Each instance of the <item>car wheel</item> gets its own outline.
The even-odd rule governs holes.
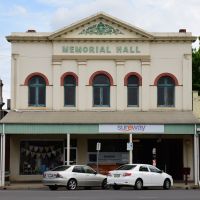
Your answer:
[[[164,181],[163,188],[167,190],[170,189],[171,185],[171,183],[169,179],[167,179]]]
[[[104,179],[101,186],[102,189],[107,189],[108,187],[107,183],[107,179]]]
[[[67,184],[67,189],[70,190],[75,190],[77,187],[77,181],[74,179],[70,179]]]
[[[57,190],[58,188],[58,186],[53,185],[49,185],[51,186],[48,186],[50,190]]]
[[[142,179],[137,179],[135,183],[135,188],[136,190],[140,190],[143,189],[143,183]]]
[[[120,186],[118,185],[113,185],[113,189],[115,190],[119,190],[120,188]]]

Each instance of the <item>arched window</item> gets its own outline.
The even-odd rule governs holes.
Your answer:
[[[46,102],[46,83],[44,79],[40,76],[34,76],[29,80],[28,84],[29,90],[29,102],[28,100],[29,106],[39,106],[37,107],[41,106],[45,106]]]
[[[64,105],[67,106],[75,106],[76,92],[76,79],[73,77],[75,76],[69,75],[65,77],[64,80]]]
[[[163,76],[158,80],[157,89],[157,102],[158,106],[168,107],[172,107],[176,104],[174,104],[175,98],[175,83],[173,79],[171,77],[167,76]]]
[[[93,105],[96,106],[110,106],[110,82],[109,78],[105,75],[99,74],[101,75],[96,75],[93,80]]]
[[[132,75],[128,77],[127,86],[127,97],[128,103],[127,101],[128,106],[138,106],[139,104],[139,80],[137,76]]]

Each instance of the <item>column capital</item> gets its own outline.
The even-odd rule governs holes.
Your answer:
[[[144,59],[146,60],[141,60],[141,65],[144,66],[150,65],[151,61],[149,60],[148,60]]]
[[[86,66],[87,62],[86,60],[77,60],[78,67],[79,66],[83,65]]]
[[[19,54],[12,54],[13,59],[15,59],[16,60],[19,56]]]
[[[52,65],[56,66],[57,65],[61,65],[62,62],[60,61],[52,61]]]
[[[190,54],[184,54],[184,59],[189,60],[192,55]]]
[[[115,61],[117,66],[123,66],[125,63],[125,61],[123,60],[117,60]]]

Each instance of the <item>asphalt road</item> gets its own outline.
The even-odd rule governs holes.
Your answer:
[[[118,191],[110,190],[84,190],[68,191],[63,189],[58,191],[40,190],[0,190],[0,200],[105,200],[103,199],[110,200],[200,200],[200,190],[196,189],[197,190],[167,190],[169,191],[163,190],[145,190],[139,191],[127,189],[122,189]]]

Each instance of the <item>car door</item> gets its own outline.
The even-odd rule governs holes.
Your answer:
[[[89,184],[88,181],[88,180],[86,176],[85,171],[83,167],[84,166],[74,166],[73,171],[72,169],[73,176],[72,174],[72,178],[75,178],[77,180],[78,184],[78,186],[87,186]]]
[[[87,177],[88,186],[99,186],[101,181],[101,180],[96,173],[92,168],[88,166],[84,166],[83,168],[84,168],[86,179]]]
[[[142,178],[143,182],[143,186],[150,186],[151,182],[151,177],[148,167],[145,165],[141,165],[139,168],[139,176]]]
[[[162,171],[155,167],[150,165],[149,168],[151,176],[151,185],[154,186],[162,186],[164,182],[164,179],[162,175]]]

